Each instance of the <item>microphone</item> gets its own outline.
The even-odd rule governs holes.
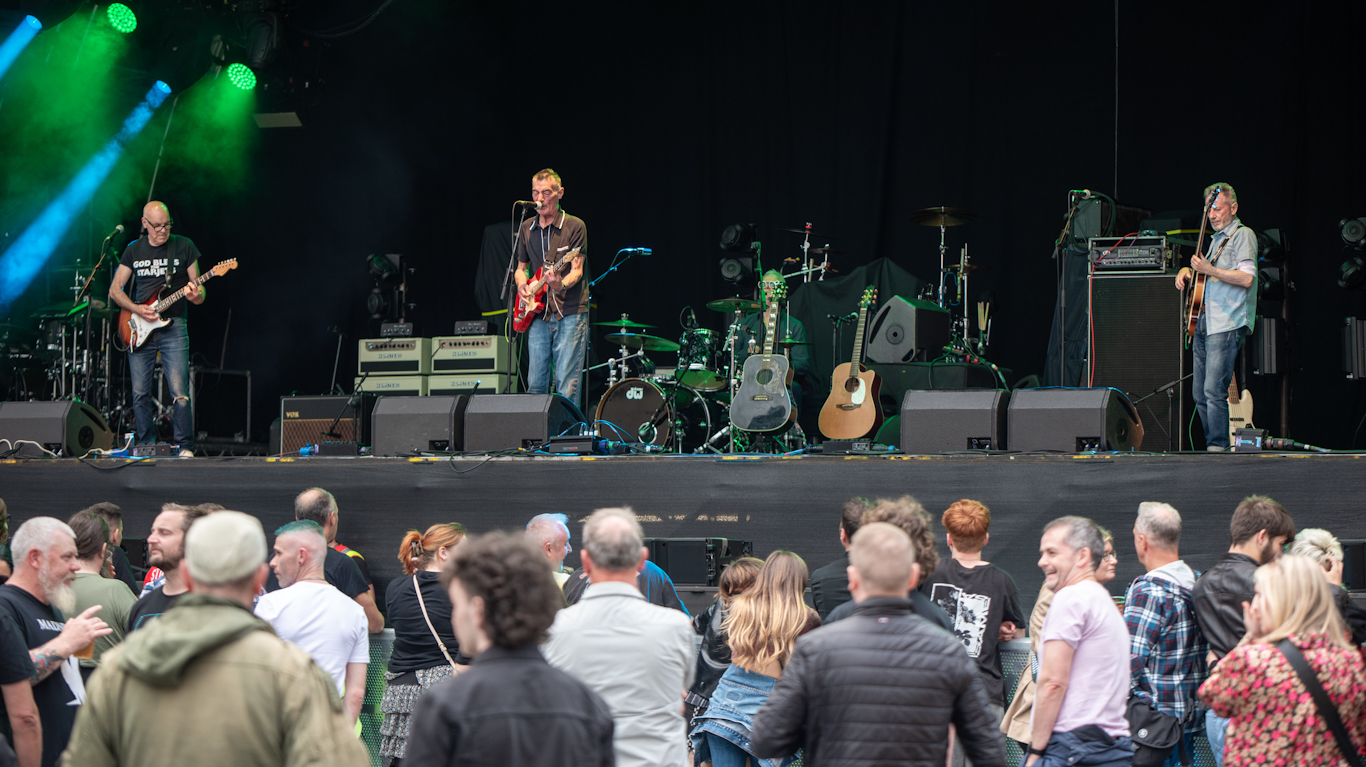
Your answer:
[[[116,235],[124,231],[124,227],[122,224],[118,224],[114,229],[105,239],[106,240],[110,239]]]
[[[519,206],[540,209],[541,205],[540,202],[525,200],[517,200],[514,204]]]
[[[652,249],[648,248],[638,247],[634,247],[630,248],[626,248],[621,252],[630,253],[636,253],[648,255],[652,254]]]
[[[1083,200],[1093,198],[1094,195],[1091,190],[1087,189],[1073,189],[1075,190],[1070,190],[1070,194],[1079,194]]]

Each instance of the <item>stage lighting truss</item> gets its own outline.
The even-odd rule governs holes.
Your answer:
[[[116,31],[126,34],[132,33],[137,27],[137,16],[130,7],[122,3],[113,3],[108,7],[106,15],[111,25]]]
[[[257,84],[257,79],[255,73],[247,66],[241,63],[233,63],[227,67],[226,74],[230,82],[236,87],[242,90],[253,90]]]

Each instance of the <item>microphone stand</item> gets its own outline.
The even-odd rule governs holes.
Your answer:
[[[331,385],[329,389],[329,395],[333,394],[337,392],[337,375],[339,364],[340,353],[345,335],[338,326],[332,326],[329,330],[337,334],[338,338],[336,350],[334,358],[334,365]]]
[[[348,398],[344,406],[338,413],[329,426],[327,430],[321,432],[321,436],[328,436],[338,440],[343,436],[336,432],[335,430],[340,420],[347,410],[353,408],[355,399],[362,391],[364,382],[370,374],[367,370],[362,375],[361,379],[357,384],[353,392]],[[353,442],[359,443],[358,434],[354,434]]]

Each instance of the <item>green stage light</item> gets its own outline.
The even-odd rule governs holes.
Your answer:
[[[137,25],[137,19],[135,13],[126,5],[122,3],[112,3],[107,10],[107,17],[114,29],[119,32],[126,34],[133,32]]]
[[[257,79],[253,71],[245,65],[240,63],[232,63],[227,68],[226,73],[231,83],[238,88],[244,90],[250,90],[254,89],[257,83]]]

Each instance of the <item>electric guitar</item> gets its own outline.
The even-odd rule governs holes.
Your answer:
[[[118,327],[121,340],[130,350],[139,348],[155,330],[170,324],[170,320],[160,317],[150,322],[135,313],[125,309],[120,312]],[[158,315],[179,300],[186,297],[191,288],[196,288],[216,276],[222,276],[230,270],[238,268],[236,258],[218,263],[207,272],[190,281],[183,288],[165,296],[166,287],[140,305],[151,307]]]
[[[565,254],[547,268],[546,263],[541,266],[528,284],[531,288],[532,294],[531,298],[525,298],[519,293],[513,316],[513,327],[516,332],[526,332],[537,315],[544,311],[549,277],[551,273],[561,268],[579,254],[581,248],[575,248]]]
[[[744,363],[740,387],[733,399],[730,412],[730,419],[733,426],[743,431],[774,433],[783,431],[790,427],[793,410],[787,385],[790,363],[783,353],[774,354],[780,300],[786,296],[786,283],[780,279],[761,283],[766,293],[766,308],[764,313],[765,335],[762,353],[749,356]]]
[[[837,366],[832,374],[831,391],[819,415],[819,427],[822,434],[831,439],[858,439],[875,433],[883,420],[879,399],[881,382],[876,372],[864,368],[861,363],[868,309],[876,302],[876,288],[870,285],[864,292],[859,304],[859,317],[853,345],[852,360]]]
[[[1252,396],[1248,390],[1242,390],[1240,395],[1236,377],[1231,379],[1228,394],[1229,416],[1229,431],[1230,445],[1237,445],[1234,437],[1237,429],[1250,429],[1255,428],[1252,422],[1253,406]]]
[[[1188,347],[1195,335],[1199,318],[1203,311],[1204,298],[1208,276],[1204,273],[1196,272],[1189,286],[1186,298],[1186,332],[1185,337]],[[1200,230],[1197,238],[1195,254],[1200,256],[1203,245],[1203,237],[1206,230],[1210,210],[1221,193],[1221,188],[1217,187],[1211,191],[1204,206]]]

